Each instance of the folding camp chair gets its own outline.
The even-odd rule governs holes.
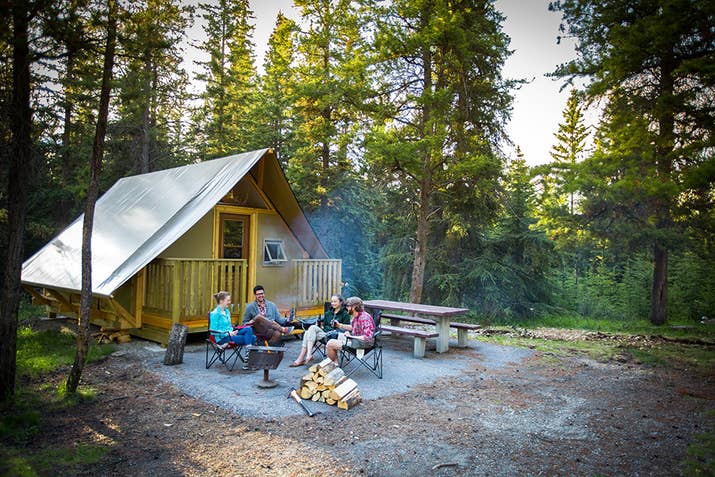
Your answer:
[[[219,345],[214,336],[210,327],[210,312],[209,315],[209,331],[208,336],[206,339],[206,358],[205,365],[208,370],[217,360],[221,363],[231,372],[239,359],[245,363],[245,359],[241,354],[243,346],[230,341],[222,345]]]
[[[356,343],[360,340],[354,340],[348,337],[346,343],[340,352],[339,363],[346,376],[349,376],[362,367],[365,367],[381,380],[383,376],[382,345],[380,341],[381,329],[380,324],[381,314],[381,310],[374,310],[372,315],[375,325],[375,330],[373,336],[373,342],[367,347],[362,347]]]
[[[315,355],[317,351],[324,359],[326,356],[326,345],[329,338],[325,337],[319,340],[316,340],[311,351],[311,356]],[[332,306],[330,302],[324,302],[324,312],[322,316],[317,318],[316,323],[318,322],[322,323],[324,315],[332,310]]]

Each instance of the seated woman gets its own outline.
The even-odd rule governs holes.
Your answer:
[[[339,331],[331,324],[335,321],[341,324],[350,324],[350,316],[345,308],[343,298],[339,295],[333,295],[331,298],[331,310],[326,312],[322,319],[322,327],[320,319],[316,324],[309,327],[303,335],[301,351],[297,359],[289,366],[296,367],[312,362],[312,352],[315,342],[324,338],[332,339],[337,337]]]
[[[223,345],[232,342],[237,345],[256,344],[256,338],[251,327],[244,327],[234,328],[232,324],[230,312],[228,306],[231,302],[231,297],[229,293],[225,291],[221,291],[213,295],[219,305],[210,313],[209,322],[209,329],[219,345]]]
[[[345,336],[352,339],[361,341],[363,346],[368,346],[372,344],[375,327],[374,320],[368,313],[363,310],[363,305],[362,300],[358,297],[351,297],[346,300],[347,311],[351,316],[351,321],[349,325],[334,322],[333,325],[340,330],[345,330]],[[326,344],[327,356],[338,366],[337,352],[342,349],[343,345],[341,341],[337,339],[332,339]],[[354,340],[351,345],[355,346],[357,344]]]

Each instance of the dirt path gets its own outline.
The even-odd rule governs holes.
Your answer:
[[[370,400],[350,412],[323,414],[314,418],[291,416],[267,420],[242,416],[183,394],[177,387],[164,383],[156,371],[127,356],[115,356],[89,367],[85,381],[99,392],[96,400],[87,403],[79,417],[75,410],[60,410],[47,417],[47,426],[31,445],[36,447],[59,441],[104,443],[112,449],[98,464],[85,470],[82,475],[178,475],[303,476],[326,475],[414,476],[453,475],[678,475],[687,446],[695,434],[714,430],[713,405],[714,375],[694,375],[685,370],[664,370],[630,364],[602,363],[578,357],[560,358],[538,354],[498,369],[480,367],[478,349],[470,351],[476,364],[463,370],[460,374],[413,387],[409,391]],[[287,400],[276,402],[277,407],[296,405]]]

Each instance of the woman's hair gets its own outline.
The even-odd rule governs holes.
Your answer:
[[[331,301],[333,296],[334,297],[338,300],[340,304],[344,304],[346,302],[340,294],[335,294],[331,296]]]
[[[214,294],[214,298],[215,298],[217,303],[219,303],[231,295],[229,292],[225,291],[219,291],[218,293]]]
[[[350,297],[345,301],[346,306],[352,306],[354,310],[359,312],[363,311],[363,303],[361,299],[361,298],[353,296],[354,297]]]

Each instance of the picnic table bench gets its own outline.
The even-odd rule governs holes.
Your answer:
[[[391,311],[402,312],[419,319],[433,321],[436,329],[437,336],[436,351],[440,353],[449,351],[449,339],[450,321],[452,317],[463,315],[468,313],[468,309],[400,302],[384,300],[369,300],[364,302],[364,307],[372,310]],[[400,334],[407,334],[414,331],[406,328],[399,328],[392,324],[382,326],[383,330],[390,331],[390,328],[397,328],[401,331]],[[421,343],[415,342],[415,348],[416,352],[418,347]],[[415,340],[423,340],[421,336]],[[413,333],[409,334],[414,337]]]
[[[430,325],[436,325],[436,321],[432,319],[409,315],[402,315],[387,313],[383,313],[382,317],[390,320],[390,325],[395,327],[402,321]],[[481,329],[481,325],[468,323],[456,322],[450,322],[450,328],[457,329],[459,347],[467,347],[468,341],[468,332],[471,330],[476,330]]]
[[[381,330],[396,334],[409,336],[414,338],[413,356],[416,358],[423,358],[425,354],[426,344],[426,338],[434,338],[440,335],[436,332],[432,332],[416,329],[411,329],[388,325],[381,325]]]

